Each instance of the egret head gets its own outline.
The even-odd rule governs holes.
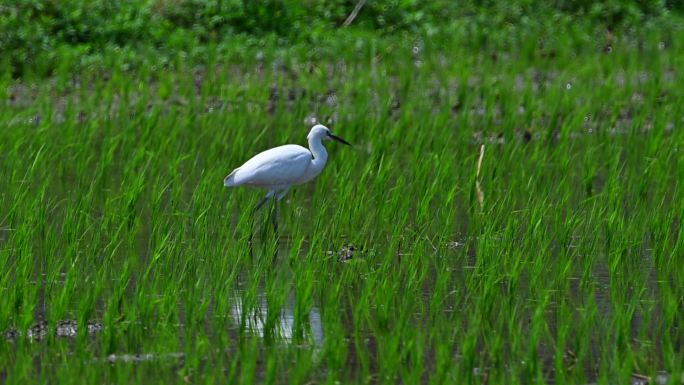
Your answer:
[[[333,140],[337,141],[346,145],[351,145],[350,143],[343,139],[331,133],[330,129],[322,125],[318,124],[313,126],[310,132],[306,138],[311,141],[316,139],[321,140]]]

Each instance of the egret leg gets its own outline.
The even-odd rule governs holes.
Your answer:
[[[291,187],[287,187],[281,190],[277,193],[277,200],[279,201],[286,195],[290,188]]]
[[[277,236],[278,230],[278,226],[277,219],[279,212],[279,201],[275,195],[273,198],[274,202],[274,206],[275,206],[273,215],[272,216],[272,222],[276,236]]]
[[[254,227],[255,219],[256,215],[253,215],[257,212],[255,210],[250,217],[251,224],[250,222],[250,228],[249,241],[248,239],[250,255],[251,256],[253,257],[253,241]]]
[[[289,190],[289,186],[277,192],[274,197],[275,211],[274,215],[272,218],[274,229],[277,235],[278,230],[277,219],[277,218],[279,214],[279,201],[286,195]]]
[[[273,197],[276,191],[274,190],[270,190],[266,195],[256,206],[253,211],[255,212],[259,210],[266,202],[268,202],[271,197]]]
[[[270,190],[266,195],[255,207],[252,212],[252,222],[249,239],[250,249],[250,254],[252,251],[251,247],[252,245],[253,236],[254,228],[254,218],[257,211],[267,202],[274,196],[276,191],[274,190]]]

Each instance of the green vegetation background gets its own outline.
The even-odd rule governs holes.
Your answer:
[[[108,67],[114,64],[134,65],[140,63],[169,65],[181,60],[204,60],[208,50],[219,53],[231,51],[237,46],[318,47],[331,38],[363,33],[388,37],[404,34],[442,35],[476,47],[494,42],[507,43],[516,39],[524,39],[527,33],[548,33],[571,32],[581,39],[598,31],[632,28],[650,24],[666,24],[678,19],[684,10],[684,2],[676,0],[605,0],[601,1],[581,0],[552,1],[534,0],[497,1],[490,0],[436,1],[402,0],[371,0],[363,3],[361,10],[348,28],[342,28],[344,22],[357,4],[357,0],[268,0],[262,1],[240,0],[49,0],[1,0],[0,5],[0,69],[19,77],[28,73],[46,75],[59,68],[70,69],[81,67]],[[321,54],[304,48],[303,53]]]

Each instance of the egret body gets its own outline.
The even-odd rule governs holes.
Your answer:
[[[307,137],[309,148],[291,144],[276,147],[257,154],[241,166],[233,170],[224,180],[224,186],[231,187],[245,185],[264,189],[268,191],[265,197],[255,208],[256,211],[271,198],[275,200],[277,209],[277,202],[283,198],[292,185],[302,184],[311,180],[321,173],[328,159],[328,154],[323,144],[323,140],[334,140],[344,144],[351,145],[347,141],[331,133],[330,129],[322,125],[318,124],[313,126]]]

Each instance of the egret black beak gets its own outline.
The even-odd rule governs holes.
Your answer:
[[[329,133],[328,136],[332,139],[336,141],[346,145],[351,146],[351,144],[345,140],[331,133]]]

